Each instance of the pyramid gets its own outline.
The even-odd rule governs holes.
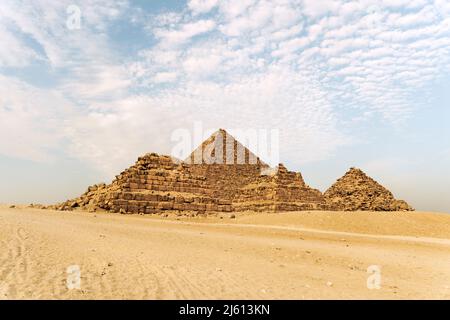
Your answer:
[[[169,156],[150,153],[138,158],[135,164],[121,173],[109,184],[100,184],[89,187],[82,196],[46,208],[61,210],[78,210],[118,212],[129,214],[173,214],[189,216],[228,213],[235,211],[269,211],[273,212],[305,210],[381,210],[388,211],[412,209],[406,202],[394,199],[392,193],[364,174],[361,170],[353,168],[322,195],[320,191],[309,187],[304,181],[301,173],[288,171],[282,164],[275,168],[271,168],[224,130],[220,129],[205,141],[186,159],[182,161]]]
[[[377,182],[365,174],[362,170],[355,168],[351,168],[344,176],[339,179],[324,193],[324,197],[329,206],[337,210],[352,211],[359,210],[382,211],[409,211],[414,210],[404,201],[395,199],[392,193]]]

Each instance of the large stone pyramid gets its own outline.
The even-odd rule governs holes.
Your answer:
[[[274,212],[304,210],[412,210],[404,201],[395,200],[391,193],[359,170],[352,169],[323,195],[319,190],[313,189],[306,185],[300,173],[288,171],[281,163],[277,168],[271,168],[224,130],[220,129],[204,142],[184,161],[167,156],[150,153],[138,158],[135,164],[115,177],[112,183],[92,186],[80,197],[49,207],[53,209],[64,210],[82,209],[92,211],[98,210],[134,214],[154,214],[199,215],[225,213],[236,211],[269,211]]]
[[[348,172],[329,188],[324,194],[325,199],[329,205],[335,209],[349,211],[361,210],[382,211],[409,211],[414,210],[404,201],[395,199],[392,193],[367,175],[362,170],[355,168],[351,168]]]

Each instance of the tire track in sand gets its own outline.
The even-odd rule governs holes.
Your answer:
[[[2,283],[3,291],[5,291],[7,286],[7,294],[8,298],[15,298],[15,292],[24,292],[25,286],[29,283],[30,277],[30,264],[29,250],[26,243],[29,236],[27,231],[22,226],[14,227],[8,226],[7,226],[9,237],[5,240],[1,240],[2,252],[0,256],[0,283]]]

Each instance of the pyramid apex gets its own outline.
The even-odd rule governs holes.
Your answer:
[[[216,131],[189,155],[184,161],[191,164],[214,164],[212,163],[221,164],[250,164],[267,166],[260,159],[260,158],[253,153],[246,147],[237,140],[223,128],[220,128]]]
[[[228,134],[228,133],[225,129],[221,128],[220,128],[214,133],[218,134],[216,133]]]
[[[359,168],[355,167],[350,167],[350,168],[347,172],[347,174],[352,173],[365,174],[364,171]]]

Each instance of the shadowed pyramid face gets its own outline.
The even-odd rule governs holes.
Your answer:
[[[185,161],[186,163],[193,164],[215,164],[240,165],[244,164],[255,165],[260,165],[267,166],[258,157],[223,129],[220,129],[214,133],[196,149],[191,154]]]

